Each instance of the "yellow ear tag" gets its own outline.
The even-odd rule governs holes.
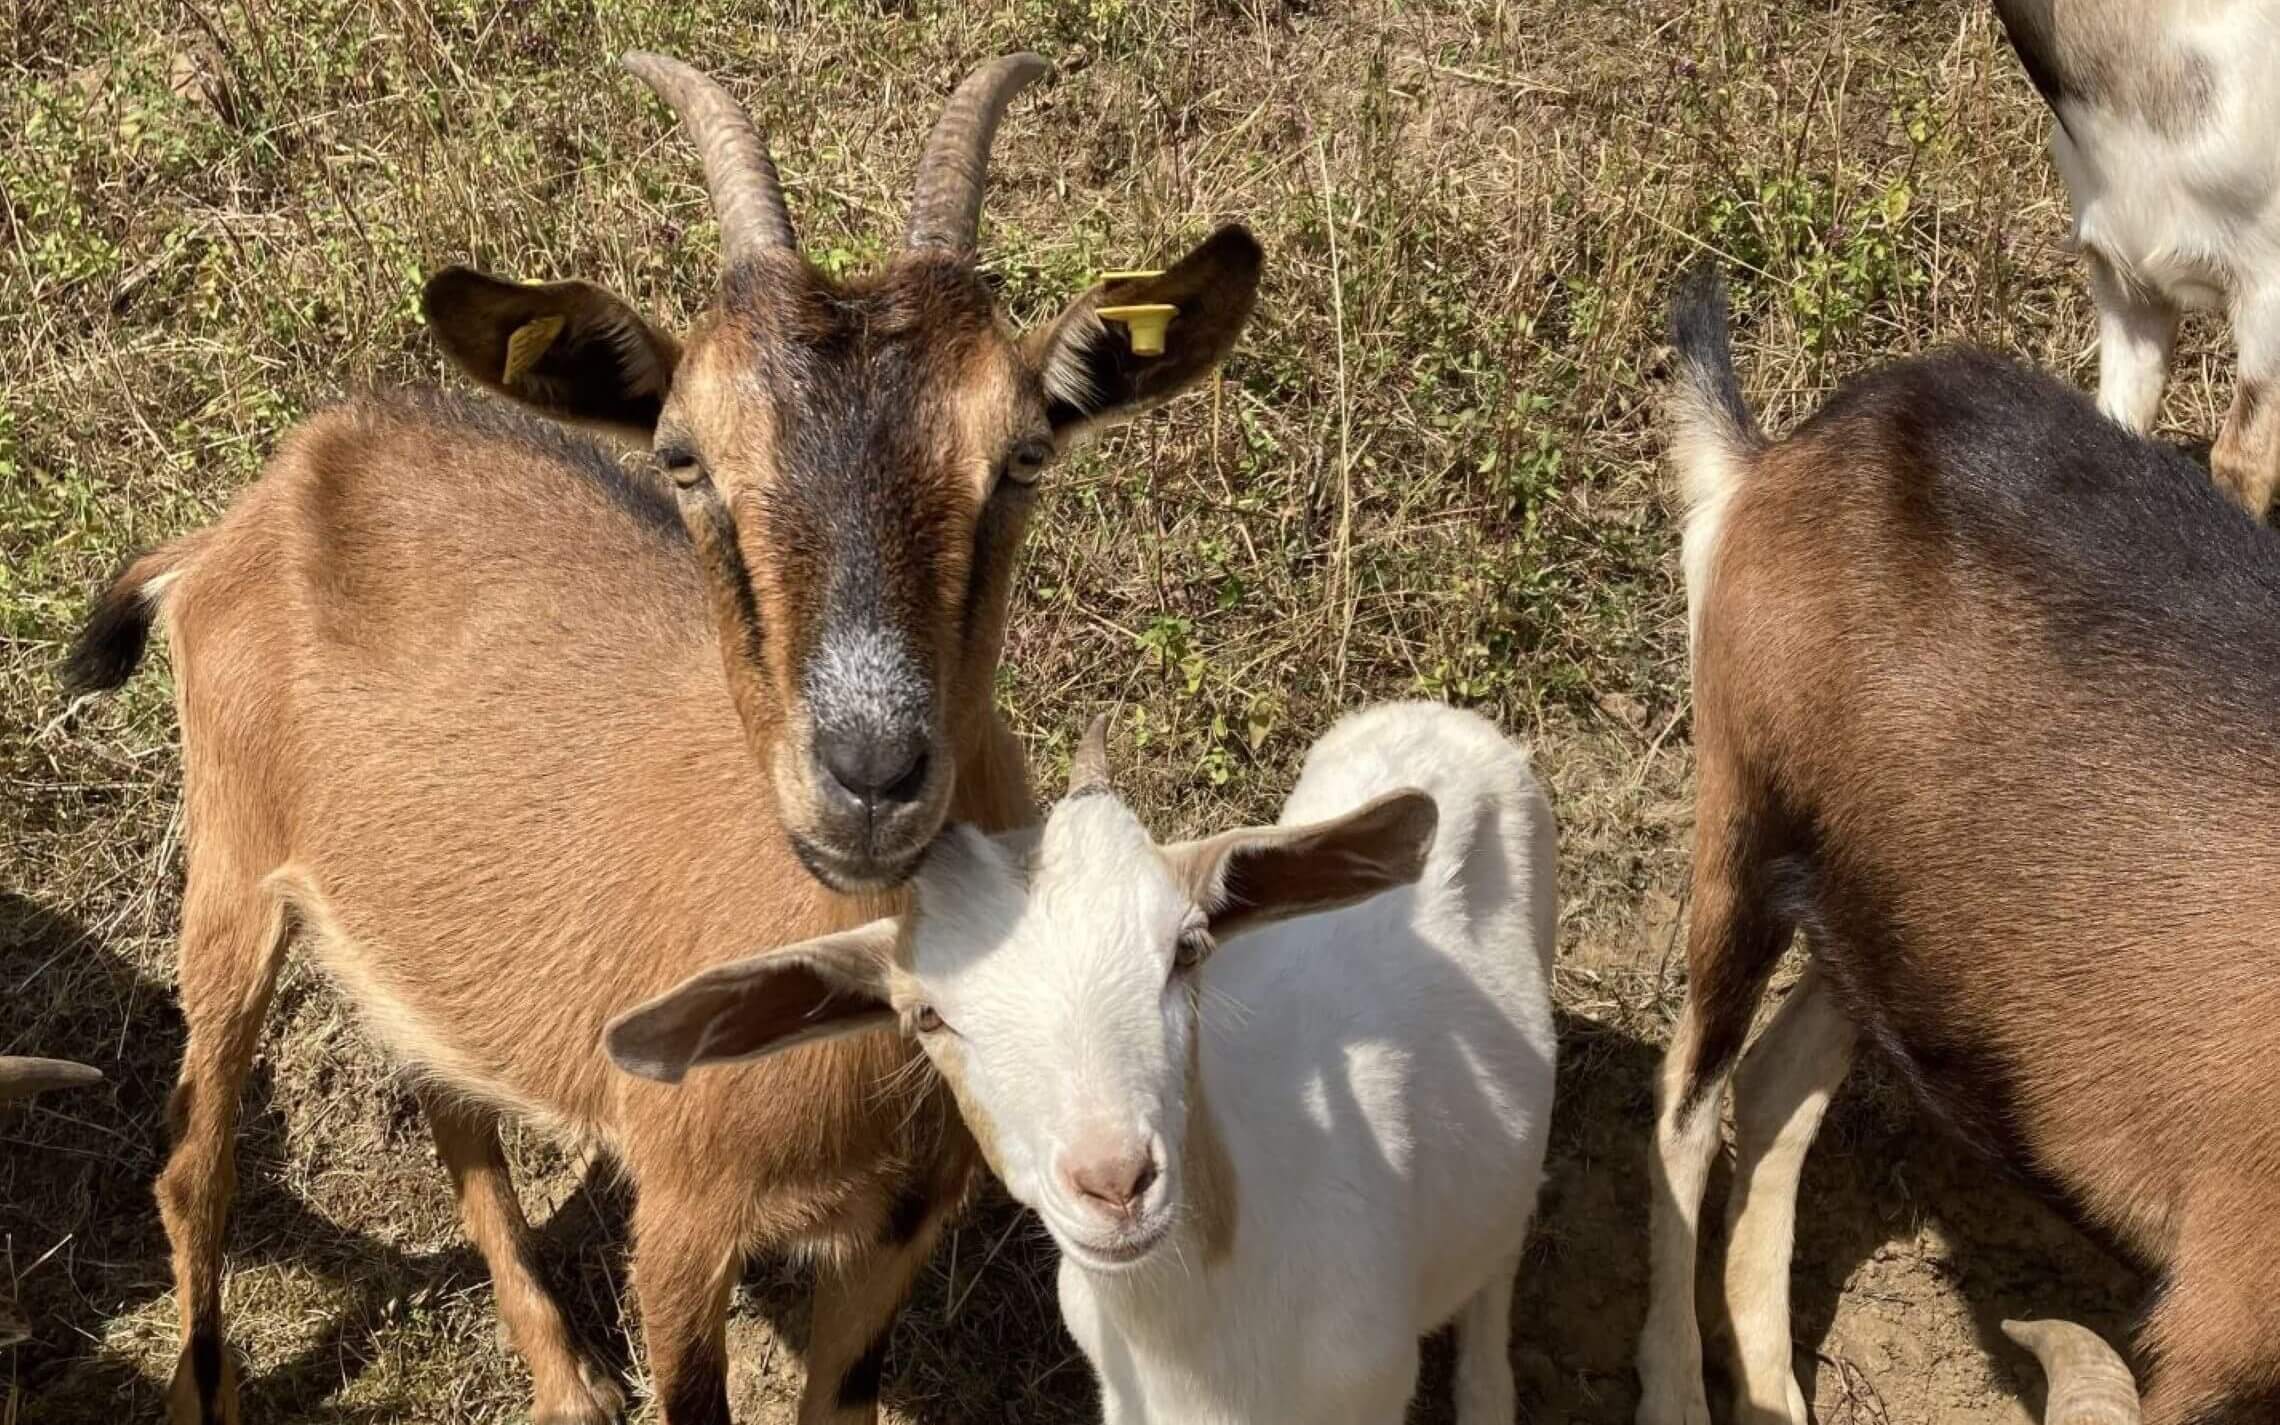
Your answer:
[[[1179,309],[1171,304],[1151,303],[1100,307],[1095,312],[1105,320],[1123,323],[1128,329],[1131,348],[1135,355],[1156,356],[1164,353],[1166,328]]]
[[[566,319],[558,313],[536,318],[516,328],[509,338],[501,383],[510,387],[516,385],[549,349],[564,327]]]

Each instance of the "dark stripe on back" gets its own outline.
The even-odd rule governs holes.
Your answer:
[[[403,414],[424,425],[454,427],[474,435],[520,447],[581,480],[644,528],[677,542],[687,543],[687,534],[674,503],[660,482],[624,464],[612,450],[572,427],[524,411],[502,401],[471,397],[433,388],[415,387],[371,393],[368,403]],[[437,473],[441,479],[453,478],[449,471]]]

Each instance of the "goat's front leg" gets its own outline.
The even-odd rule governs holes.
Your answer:
[[[697,1193],[642,1181],[635,1208],[632,1284],[641,1315],[651,1383],[665,1425],[730,1425],[725,1328],[730,1295],[743,1258],[744,1202],[722,1203]]]
[[[847,1260],[827,1263],[819,1270],[813,1299],[806,1379],[799,1408],[799,1425],[875,1425],[888,1341],[895,1321],[917,1275],[930,1256],[957,1198],[915,1184],[908,1199],[894,1210],[879,1241]]]
[[[2159,413],[2179,320],[2179,310],[2166,297],[2133,281],[2096,249],[2085,249],[2093,298],[2099,314],[2099,407],[2108,417],[2140,435],[2150,431]]]
[[[2270,290],[2244,294],[2233,306],[2233,328],[2238,351],[2235,396],[2211,454],[2211,470],[2218,484],[2260,521],[2268,515],[2280,477],[2280,285]]]
[[[1505,1425],[1517,1417],[1517,1393],[1510,1352],[1510,1312],[1521,1260],[1517,1254],[1500,1266],[1457,1317],[1456,1414],[1458,1425]]]
[[[464,1229],[483,1257],[492,1278],[497,1309],[508,1339],[532,1372],[534,1385],[533,1425],[606,1425],[621,1415],[625,1398],[598,1365],[576,1348],[556,1299],[539,1274],[530,1233],[499,1140],[496,1114],[448,1092],[421,1092],[420,1097],[440,1157],[452,1180]]]
[[[1809,1425],[1807,1407],[1793,1373],[1789,1288],[1799,1178],[1828,1103],[1850,1068],[1858,1035],[1836,1004],[1817,965],[1809,968],[1741,1063],[1732,1086],[1737,1145],[1736,1170],[1728,1208],[1726,1296],[1739,1363],[1734,1419],[1737,1425]]]

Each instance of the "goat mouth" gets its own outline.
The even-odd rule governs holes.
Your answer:
[[[810,875],[830,889],[845,894],[873,894],[898,888],[910,878],[925,854],[925,844],[899,856],[883,858],[869,854],[848,855],[792,831],[789,836],[793,850]]]
[[[1086,1242],[1067,1234],[1055,1233],[1065,1255],[1088,1272],[1111,1274],[1130,1270],[1140,1265],[1152,1256],[1168,1235],[1168,1224],[1146,1226],[1135,1236],[1108,1242]]]

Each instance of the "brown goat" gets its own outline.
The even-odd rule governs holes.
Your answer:
[[[503,407],[428,394],[353,401],[308,421],[218,523],[135,561],[102,598],[67,671],[80,687],[122,683],[158,619],[173,649],[184,750],[188,877],[179,965],[188,1047],[169,1117],[175,1148],[156,1189],[174,1252],[184,1344],[169,1398],[177,1422],[237,1420],[235,1372],[222,1341],[219,1274],[238,1098],[287,943],[301,937],[391,1052],[411,1066],[468,1232],[490,1266],[506,1331],[534,1374],[537,1421],[600,1422],[620,1413],[623,1396],[576,1345],[539,1274],[496,1132],[505,1111],[602,1144],[635,1184],[633,1274],[654,1393],[671,1425],[727,1420],[724,1313],[745,1252],[803,1247],[820,1254],[801,1421],[874,1421],[886,1329],[977,1161],[947,1098],[895,1033],[855,1036],[671,1088],[616,1074],[598,1047],[605,1020],[710,965],[883,915],[947,815],[1002,829],[1034,817],[1018,749],[992,706],[1012,565],[1041,468],[1085,428],[1129,415],[1201,379],[1225,354],[1252,306],[1260,251],[1241,229],[1226,228],[1165,274],[1097,287],[1039,333],[1015,337],[973,261],[983,165],[1002,110],[1044,64],[1018,55],[980,69],[953,96],[923,156],[905,247],[874,277],[837,283],[801,260],[766,147],[726,91],[676,61],[636,54],[626,64],[675,109],[702,153],[725,263],[717,302],[683,342],[658,334],[620,300],[580,283],[526,287],[455,271],[429,283],[425,308],[443,346],[485,385],[552,415],[650,437],[658,471],[630,472],[588,439]],[[1120,301],[1176,307],[1165,351],[1141,356],[1095,310]]]
[[[2106,422],[2078,392],[2014,364],[1971,352],[1898,363],[1849,383],[1784,443],[1767,443],[1740,398],[1728,350],[1722,295],[1712,275],[1680,299],[1671,427],[1686,503],[1698,796],[1687,1002],[1660,1078],[1654,1177],[1654,1294],[1641,1347],[1642,1425],[1706,1423],[1694,1300],[1698,1212],[1731,1073],[1738,1148],[1725,1285],[1739,1359],[1736,1420],[1806,1422],[1792,1374],[1787,1291],[1798,1169],[1861,1038],[1896,1065],[1932,1116],[2040,1189],[2076,1222],[2152,1271],[2159,1287],[2140,1334],[2147,1425],[2273,1421],[2280,1398],[2280,877],[2280,538],[2243,515],[2185,458]],[[1811,968],[1743,1060],[1753,1010],[1794,928],[1805,932]]]

